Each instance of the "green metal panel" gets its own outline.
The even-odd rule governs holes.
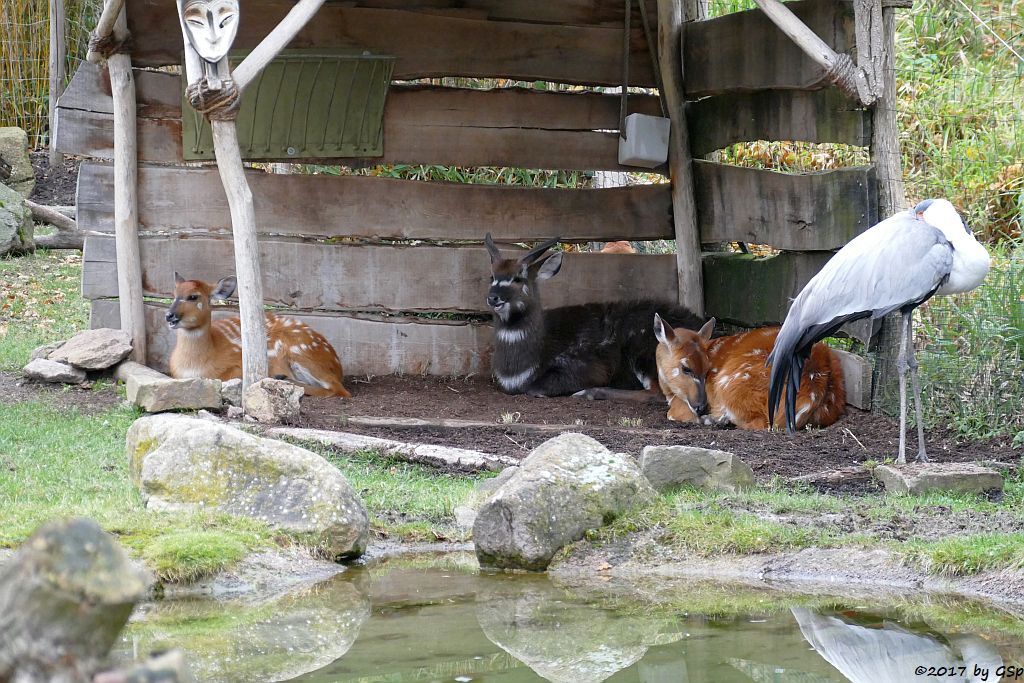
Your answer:
[[[395,58],[341,50],[284,50],[244,91],[236,125],[242,158],[249,160],[276,160],[343,157],[370,157],[383,155],[383,113]],[[215,158],[209,122],[192,108],[183,96],[183,151],[185,160],[211,160]],[[234,66],[244,57],[244,53],[231,53],[231,61]]]

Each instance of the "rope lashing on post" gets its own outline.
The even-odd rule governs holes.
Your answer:
[[[867,106],[873,103],[876,98],[869,91],[866,76],[849,55],[842,53],[837,53],[830,67],[826,71],[827,80],[837,87],[847,96]]]
[[[192,107],[208,119],[225,121],[237,119],[240,104],[240,93],[233,79],[222,79],[220,89],[210,89],[207,79],[203,78],[195,83],[189,84],[186,89],[186,95]]]
[[[119,37],[112,33],[101,36],[94,32],[90,34],[88,44],[88,53],[91,55],[98,55],[104,60],[108,59],[115,54],[129,54],[131,50],[131,35],[126,32],[123,36]]]

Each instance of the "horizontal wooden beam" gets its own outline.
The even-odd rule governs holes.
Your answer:
[[[656,240],[672,238],[670,186],[665,184],[581,190],[413,181],[378,177],[287,174],[271,174],[256,170],[246,173],[253,194],[258,232],[265,234],[328,238],[403,239],[481,241],[488,230],[502,241],[532,241],[558,236],[568,241]],[[227,200],[215,169],[143,166],[139,170],[139,221],[143,230],[170,232],[230,232],[231,224]],[[84,230],[110,232],[113,227],[112,199],[113,175],[111,166],[87,162],[80,167],[77,200],[78,216]]]
[[[828,86],[825,70],[811,59],[758,9],[724,15],[710,20],[687,23],[685,27],[684,56],[687,95],[689,99],[729,92],[771,89],[814,89]],[[787,7],[835,52],[849,52],[854,44],[852,3],[834,0],[802,0],[788,3]]]
[[[774,90],[723,94],[706,98],[687,104],[687,119],[690,136],[692,155],[699,157],[734,143],[760,140],[779,141],[800,141],[816,143],[837,143],[865,147],[871,144],[871,114],[832,88],[814,91]]]
[[[747,327],[782,324],[792,299],[833,254],[829,252],[802,253],[784,252],[773,256],[761,258],[745,254],[708,254],[703,259],[706,314],[730,323]]]
[[[702,242],[742,241],[773,246],[778,249],[810,251],[839,249],[855,236],[878,222],[878,210],[873,167],[860,167],[805,174],[792,174],[698,160],[693,163],[696,200]]]
[[[446,76],[489,77],[526,81],[551,81],[586,84],[621,85],[622,26],[565,26],[509,21],[491,21],[471,16],[449,16],[412,11],[348,6],[340,4],[327,4],[290,44],[290,48],[344,48],[397,57],[394,79],[401,80]],[[134,64],[147,67],[179,64],[181,57],[180,31],[175,5],[161,0],[138,0],[128,3],[129,28],[134,38],[132,54]],[[276,26],[294,4],[293,0],[265,0],[247,8],[232,47],[239,49],[251,49]],[[646,87],[655,86],[649,53],[641,28],[636,29],[631,44],[631,85]]]
[[[268,305],[299,309],[351,311],[452,311],[487,314],[485,299],[491,277],[488,253],[481,247],[374,246],[271,240],[260,242],[261,268],[264,281],[264,298]],[[556,306],[602,301],[621,301],[646,297],[676,300],[675,255],[569,253],[557,278],[542,286],[545,305]],[[140,239],[144,288],[146,296],[170,298],[173,294],[175,270],[187,277],[214,281],[233,272],[233,253],[231,239],[154,237]],[[83,255],[82,296],[92,299],[118,296],[114,240],[110,236],[89,236]]]
[[[440,321],[432,321],[409,317],[352,316],[302,312],[292,313],[283,312],[298,318],[323,334],[337,351],[342,362],[346,376],[402,374],[456,375],[487,374],[490,370],[490,351],[493,333],[489,324]],[[168,360],[175,343],[175,332],[169,329],[165,321],[166,305],[148,301],[144,306],[147,332],[147,365],[163,372],[168,372]],[[117,299],[102,299],[91,302],[91,327],[120,327]],[[238,311],[227,307],[217,307],[214,318],[237,315]],[[348,388],[359,392],[349,383]]]
[[[383,9],[398,9],[443,15],[472,17],[482,19],[536,23],[621,26],[623,22],[623,3],[618,0],[561,0],[554,2],[547,0],[357,0],[354,4],[360,7]],[[656,15],[655,0],[647,0],[650,17]],[[639,27],[639,12],[635,4],[633,10],[635,25]]]
[[[485,90],[394,85],[389,93],[384,120],[384,156],[354,161],[388,164],[423,164],[593,170],[636,170],[618,165],[618,137],[614,132],[618,127],[619,97],[597,93],[539,92],[521,88]],[[103,159],[112,157],[112,123],[109,85],[102,71],[91,65],[82,65],[58,106],[57,147],[66,153]],[[179,76],[141,70],[134,72],[139,86],[139,161],[165,163],[182,163],[181,85]],[[657,96],[630,97],[630,111],[651,114],[660,113]],[[303,161],[269,150],[266,156],[252,157],[261,160]],[[317,159],[315,163],[342,163],[350,159]]]

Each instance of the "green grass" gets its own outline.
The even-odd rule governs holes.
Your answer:
[[[88,326],[89,304],[79,294],[81,271],[81,254],[74,252],[49,252],[41,250],[32,255],[9,259],[0,259],[0,370],[20,369],[27,361],[32,350],[39,345],[68,338]]]
[[[1018,479],[1007,481],[1002,504],[993,503],[982,497],[964,493],[932,493],[921,496],[872,495],[855,498],[789,490],[779,487],[762,487],[736,494],[719,493],[683,488],[663,496],[651,506],[632,510],[609,526],[589,533],[588,542],[604,544],[633,533],[646,533],[671,554],[681,557],[696,555],[706,557],[727,554],[746,555],[791,551],[805,548],[880,547],[929,572],[947,575],[968,575],[991,569],[1017,569],[1024,566],[1024,534],[983,532],[932,540],[891,541],[864,530],[847,531],[832,524],[827,515],[852,511],[881,525],[913,516],[923,517],[965,513],[983,518],[987,515],[1012,516],[1024,524],[1024,482]]]
[[[378,453],[366,452],[339,454],[331,448],[302,445],[322,455],[339,468],[362,497],[367,506],[375,532],[408,540],[433,540],[452,537],[453,509],[467,499],[478,482],[493,475],[442,474],[433,468],[393,459]]]
[[[125,443],[126,430],[138,415],[133,409],[117,408],[89,416],[74,410],[60,410],[45,402],[34,401],[12,405],[0,404],[0,539],[0,547],[16,547],[42,523],[57,517],[82,516],[92,517],[149,565],[163,580],[192,580],[239,560],[249,550],[270,545],[274,534],[264,525],[248,520],[216,514],[148,513],[128,477]]]

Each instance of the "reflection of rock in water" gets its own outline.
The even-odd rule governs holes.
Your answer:
[[[804,637],[822,657],[854,683],[904,683],[908,681],[940,681],[969,682],[985,680],[972,675],[976,665],[988,671],[988,680],[995,680],[994,670],[1003,663],[993,645],[978,636],[962,634],[948,637],[949,645],[944,644],[932,637],[913,633],[891,622],[884,622],[883,628],[870,628],[848,623],[837,617],[820,615],[804,608],[791,608],[792,612]],[[920,666],[929,667],[966,667],[967,673],[963,676],[942,676],[934,677],[915,674],[915,668]]]
[[[641,616],[630,616],[574,602],[568,593],[551,585],[546,577],[519,577],[509,579],[507,586],[477,595],[477,622],[489,640],[522,662],[539,675],[556,683],[596,683],[637,662],[651,646],[670,643],[680,639],[680,634],[673,632],[672,622]],[[685,683],[685,668],[681,669],[674,680]]]
[[[141,622],[131,624],[116,647],[121,660],[143,655],[150,651],[178,647],[186,651],[190,667],[198,680],[246,683],[286,680],[324,666],[342,656],[349,650],[370,613],[370,601],[349,582],[339,578],[319,585],[308,590],[257,606],[242,606],[212,601],[171,602],[156,606],[147,612]]]

